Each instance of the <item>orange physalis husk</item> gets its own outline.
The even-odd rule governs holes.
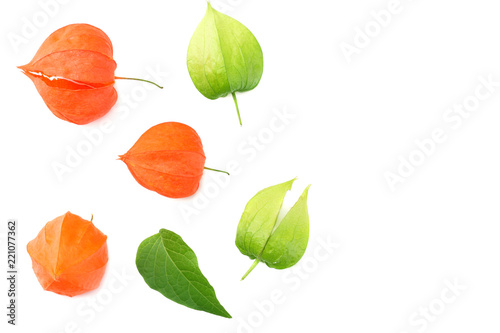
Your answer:
[[[127,153],[119,157],[127,166],[129,170],[138,183],[148,189],[170,198],[181,198],[191,196],[197,191],[203,172],[206,159],[201,140],[196,131],[189,126],[178,122],[166,122],[152,127],[144,133]],[[225,172],[213,169],[209,170]]]
[[[71,213],[67,213],[49,222],[45,226],[33,240],[28,243],[27,249],[32,261],[33,269],[41,285],[44,289],[55,293],[72,297],[98,288],[105,272],[108,260],[107,237],[89,221]]]
[[[114,73],[117,66],[113,58],[113,50],[111,41],[105,33],[98,28],[85,24],[73,24],[64,27],[51,34],[43,43],[30,63],[19,67],[33,82],[39,93],[50,110],[59,118],[77,124],[87,124],[105,115],[117,101],[117,93],[114,87]]]
[[[110,39],[102,30],[87,24],[71,24],[55,31],[45,40],[29,64],[19,67],[33,82],[48,108],[59,118],[79,125],[89,123],[105,115],[117,101],[117,93],[114,87],[115,79],[131,79],[129,78],[115,77],[116,63],[113,59],[113,47]],[[132,79],[141,81],[152,82],[139,79]]]

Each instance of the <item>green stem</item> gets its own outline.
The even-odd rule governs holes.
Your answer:
[[[115,79],[116,79],[133,80],[145,82],[150,83],[156,86],[161,89],[163,89],[163,87],[159,85],[158,84],[148,80],[136,78],[120,77],[116,77],[115,75]]]
[[[250,273],[257,265],[257,264],[261,261],[257,258],[249,269],[241,279],[241,281],[245,279]]]
[[[242,123],[240,115],[239,108],[235,92],[232,92],[233,99],[236,107],[237,112],[240,125],[241,127],[242,125]]]
[[[231,175],[226,171],[221,170],[205,167],[203,168],[205,169],[218,172],[225,173],[228,175]]]

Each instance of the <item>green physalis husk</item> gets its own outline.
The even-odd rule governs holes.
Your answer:
[[[236,240],[236,245],[242,254],[246,255],[255,260],[253,264],[244,276],[242,280],[251,272],[259,262],[263,262],[271,268],[280,269],[288,268],[296,264],[304,254],[307,247],[309,235],[309,220],[307,204],[307,197],[310,184],[304,191],[298,200],[278,224],[277,220],[286,192],[290,190],[295,179],[284,183],[269,187],[257,193],[247,204],[240,220],[237,231]]]
[[[263,55],[260,45],[255,37],[243,24],[232,18],[213,9],[208,1],[205,16],[199,24],[193,35],[188,48],[187,57],[187,65],[189,73],[194,84],[201,94],[212,100],[232,94],[237,111],[240,124],[242,124],[235,92],[248,91],[254,89],[259,83],[263,73]]]

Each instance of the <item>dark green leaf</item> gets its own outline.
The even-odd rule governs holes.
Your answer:
[[[194,309],[207,312],[227,318],[231,318],[230,314],[227,312],[217,299],[213,288],[200,270],[196,256],[192,249],[184,242],[180,236],[171,231],[162,228],[159,233],[152,236],[144,240],[139,246],[136,259],[137,268],[147,284],[153,289],[158,291],[166,297],[178,303]]]

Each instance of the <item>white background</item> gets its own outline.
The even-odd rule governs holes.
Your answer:
[[[500,86],[456,129],[442,118],[447,109],[473,95],[482,75],[500,81],[500,23],[497,3],[490,0],[460,1],[401,0],[399,12],[348,62],[341,50],[342,42],[353,44],[358,28],[373,27],[370,12],[386,9],[390,1],[309,1],[221,0],[227,13],[246,25],[256,36],[264,51],[265,67],[261,83],[254,91],[238,95],[244,126],[240,128],[231,98],[210,101],[197,92],[188,75],[185,60],[189,40],[205,11],[205,1],[124,1],[71,0],[50,9],[50,17],[40,5],[50,0],[4,2],[0,11],[1,42],[0,187],[2,234],[7,218],[18,218],[19,293],[18,327],[7,326],[4,305],[7,301],[5,278],[0,285],[2,326],[13,332],[111,332],[134,331],[211,332],[301,332],[315,329],[322,332],[491,332],[499,330],[499,199]],[[118,76],[147,77],[149,68],[169,72],[162,80],[165,90],[153,89],[127,114],[118,111],[122,101],[103,119],[82,127],[59,120],[46,107],[31,82],[15,67],[29,62],[46,36],[60,27],[77,22],[93,24],[107,33],[113,42]],[[208,166],[225,169],[230,161],[239,165],[239,172],[232,175],[227,185],[216,187],[211,174],[206,172],[196,196],[181,200],[168,199],[139,186],[116,155],[125,153],[146,129],[163,121],[181,121],[193,127],[203,140]],[[88,219],[93,213],[95,225],[108,235],[110,262],[100,290],[71,299],[44,291],[37,282],[25,246],[46,223],[69,210]],[[236,227],[246,202],[260,189],[295,177],[299,177],[285,203],[291,205],[307,184],[312,184],[309,199],[311,230],[309,248],[297,268],[279,272],[260,264],[244,282],[239,279],[252,262],[234,247]],[[135,252],[141,241],[162,227],[179,233],[197,254],[202,271],[214,287],[221,303],[234,317],[230,320],[185,308],[148,288],[135,268]],[[447,141],[437,144],[432,154],[392,191],[383,174],[397,172],[399,155],[406,159],[418,148],[414,141],[428,139],[436,127],[446,132]],[[105,119],[114,127],[60,182],[51,167],[55,161],[64,163],[68,150],[85,141],[84,131],[97,130]],[[257,149],[249,148],[252,137],[264,137],[276,113],[286,110],[296,116]],[[141,83],[120,81],[115,84],[120,96],[130,96],[143,88]],[[273,293],[282,293],[282,302],[262,311],[255,303],[268,304]],[[319,246],[328,239],[341,244],[330,255]],[[447,289],[447,280],[467,287],[456,296]],[[22,33],[27,21],[39,25],[31,36]],[[198,215],[187,218],[180,208],[197,210]],[[25,39],[16,47],[10,40],[14,35]],[[417,313],[431,306],[428,320]],[[209,189],[219,191],[203,204]],[[5,238],[1,238],[2,259],[5,263]],[[127,275],[123,283],[114,276]]]

